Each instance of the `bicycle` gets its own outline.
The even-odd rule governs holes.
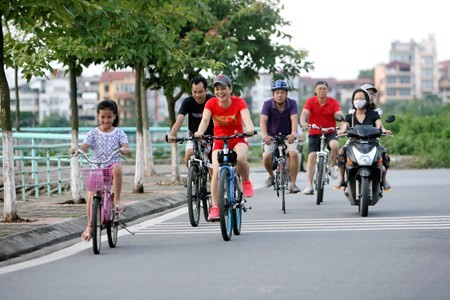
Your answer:
[[[208,155],[211,148],[204,144],[204,141],[210,145],[211,141],[208,137],[198,138],[193,136],[186,138],[176,138],[174,142],[182,143],[186,141],[193,141],[193,146],[194,154],[189,160],[187,180],[187,196],[189,220],[192,226],[196,227],[199,225],[201,209],[203,207],[203,214],[205,219],[208,223],[209,209],[211,205],[210,192],[208,189],[209,168],[211,165]],[[166,141],[168,141],[168,137],[166,135]]]
[[[290,183],[289,176],[289,172],[287,164],[287,155],[286,151],[287,147],[285,140],[287,140],[286,136],[280,133],[272,138],[275,142],[277,146],[275,150],[272,154],[272,162],[275,163],[273,167],[275,171],[274,189],[277,193],[277,197],[280,197],[281,192],[282,209],[284,213],[286,213],[285,200],[285,195],[289,188]]]
[[[316,203],[318,205],[323,202],[324,188],[325,184],[329,184],[329,176],[328,172],[327,167],[329,160],[329,150],[327,146],[326,141],[325,133],[333,130],[334,132],[337,128],[335,127],[323,128],[314,124],[309,124],[308,127],[321,130],[320,143],[320,150],[316,152],[317,156],[315,168],[314,179],[313,178],[314,187],[317,192]]]
[[[101,233],[102,229],[106,228],[108,243],[111,248],[115,248],[117,244],[119,221],[120,223],[119,213],[117,212],[113,201],[114,195],[111,191],[112,177],[112,167],[101,168],[101,165],[106,164],[111,161],[114,156],[115,155],[120,152],[120,147],[112,152],[108,159],[102,162],[97,162],[92,160],[82,151],[78,149],[72,157],[80,155],[89,163],[97,166],[99,168],[91,168],[81,169],[85,190],[89,192],[95,192],[92,200],[91,215],[92,236],[93,244],[93,250],[94,254],[99,254],[101,246]]]
[[[237,155],[233,150],[229,150],[228,145],[229,140],[236,138],[244,138],[250,136],[252,136],[245,133],[237,133],[230,136],[211,136],[212,139],[221,140],[225,142],[222,150],[219,150],[218,156],[219,166],[219,216],[222,236],[225,241],[230,241],[233,232],[236,235],[240,235],[242,222],[242,213],[247,211],[245,204],[246,200],[243,193],[242,180],[240,175],[237,171],[235,167],[237,159]]]

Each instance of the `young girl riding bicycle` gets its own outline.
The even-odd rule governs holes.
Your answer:
[[[86,152],[90,148],[93,152],[93,160],[100,161],[107,159],[115,149],[120,148],[120,154],[128,156],[131,152],[128,146],[128,137],[122,129],[116,128],[119,122],[118,109],[117,104],[111,100],[104,100],[97,105],[97,117],[99,125],[88,132],[79,150]],[[101,166],[103,168],[108,167],[112,168],[114,199],[114,203],[117,211],[121,212],[125,209],[120,203],[120,196],[122,185],[122,167],[120,163],[120,156],[117,154],[107,165]],[[87,220],[87,226],[80,237],[85,241],[90,241],[92,232],[91,217],[91,209],[94,192],[88,192],[86,204]],[[72,147],[68,152],[72,155],[78,150]]]

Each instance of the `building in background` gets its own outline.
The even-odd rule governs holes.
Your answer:
[[[439,74],[436,47],[436,43],[434,35],[429,35],[427,39],[418,43],[413,40],[406,42],[402,42],[396,41],[391,44],[389,63],[376,66],[374,71],[375,85],[378,90],[378,99],[383,103],[390,101],[421,99],[427,94],[439,94]]]

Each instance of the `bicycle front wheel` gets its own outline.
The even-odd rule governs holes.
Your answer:
[[[319,158],[318,156],[317,168],[317,172],[316,187],[317,193],[316,204],[319,205],[323,201],[324,187],[325,165],[325,161],[324,157],[320,156]]]
[[[289,177],[287,167],[285,162],[280,166],[281,168],[281,190],[282,206],[282,210],[285,214],[286,213],[285,198],[286,190],[288,189]]]
[[[101,198],[97,196],[94,196],[92,204],[91,215],[92,221],[91,219],[92,230],[93,250],[94,254],[98,254],[100,253],[101,243],[101,232],[102,228],[101,211]]]
[[[109,217],[106,221],[106,228],[108,241],[110,248],[115,248],[117,244],[118,231],[119,223],[118,214],[115,210],[115,206],[113,201],[114,197],[114,194],[106,193],[105,194],[105,198],[109,204],[109,205],[105,203],[108,207],[109,211]]]
[[[199,170],[197,165],[193,165],[188,169],[187,186],[187,197],[189,217],[191,225],[194,227],[198,226],[200,217],[200,197],[199,174]]]
[[[220,220],[221,230],[222,236],[225,241],[229,241],[231,239],[232,231],[232,220],[233,216],[232,209],[230,202],[232,198],[230,186],[230,173],[229,169],[225,168],[220,172],[219,187],[219,202]]]

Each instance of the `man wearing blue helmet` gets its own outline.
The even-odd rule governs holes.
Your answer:
[[[288,98],[288,86],[285,80],[278,80],[272,83],[271,89],[274,97],[264,102],[260,118],[260,128],[264,143],[263,163],[269,175],[266,181],[266,187],[271,187],[274,183],[274,176],[272,166],[272,154],[277,146],[272,138],[276,135],[280,133],[287,136],[287,150],[289,157],[289,170],[291,182],[290,187],[290,193],[297,193],[301,191],[296,185],[296,180],[299,166],[298,159],[298,152],[297,148],[298,144],[297,138],[298,110],[296,101]]]

